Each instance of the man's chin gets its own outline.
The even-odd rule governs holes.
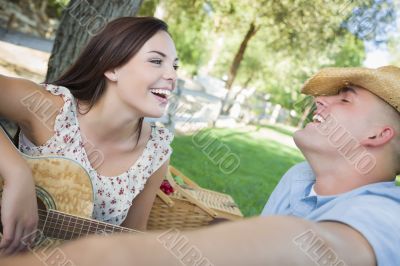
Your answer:
[[[294,132],[293,137],[295,144],[300,150],[303,154],[308,150],[314,150],[319,147],[316,144],[316,139],[312,137],[306,128],[304,128]]]
[[[300,129],[296,131],[293,134],[293,139],[296,145],[300,150],[302,145],[302,143],[306,137],[305,134],[304,129]]]

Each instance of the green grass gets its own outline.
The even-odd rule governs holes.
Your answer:
[[[293,165],[304,160],[302,155],[298,150],[279,143],[265,136],[260,136],[259,132],[253,132],[236,129],[209,129],[193,135],[176,136],[172,144],[174,151],[170,163],[176,167],[202,187],[225,193],[230,194],[238,205],[245,216],[250,216],[259,215],[269,196],[284,173]],[[237,155],[240,161],[236,170],[231,173],[222,172],[218,160],[230,152]],[[218,154],[217,151],[215,159],[210,159],[206,152],[219,147],[217,146],[224,145],[225,151]],[[209,143],[209,141],[214,141],[205,150],[201,144]],[[204,136],[205,142],[200,142],[197,137]],[[230,171],[234,169],[233,167],[227,169]],[[216,154],[208,152],[208,154],[214,155]],[[281,132],[286,135],[288,132]]]
[[[258,124],[257,129],[264,128],[266,128],[274,130],[280,133],[288,136],[292,136],[293,134],[293,132],[289,129],[288,128],[281,125],[259,125]]]

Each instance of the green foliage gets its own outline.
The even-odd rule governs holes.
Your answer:
[[[63,10],[68,4],[71,1],[69,0],[48,0],[48,13],[49,13],[54,17],[60,18]]]
[[[299,88],[306,79],[322,67],[331,66],[360,66],[365,57],[363,40],[379,39],[393,19],[391,0],[376,0],[300,1],[288,0],[276,1],[190,0],[161,0],[168,11],[166,18],[174,38],[183,67],[193,75],[211,59],[216,40],[222,37],[224,41],[223,48],[217,51],[217,61],[210,74],[220,78],[228,74],[233,59],[250,24],[254,22],[259,29],[248,45],[237,76],[237,85],[255,87],[258,91],[271,94],[271,101],[278,103],[289,109],[302,98],[299,94]]]
[[[205,53],[209,48],[210,43],[207,37],[209,32],[212,27],[211,22],[208,18],[207,10],[204,6],[204,1],[192,1],[181,0],[177,1],[166,1],[162,3],[166,13],[164,20],[168,23],[171,34],[175,42],[178,53],[181,60],[181,64],[186,71],[192,74],[196,74],[201,65],[205,63]]]
[[[154,16],[154,15],[156,8],[160,1],[158,0],[143,0],[138,13],[137,15],[140,16]]]
[[[390,63],[392,64],[400,67],[400,33],[399,35],[395,36],[390,40],[388,45],[388,49],[391,55]]]
[[[360,66],[365,59],[365,49],[363,41],[350,34],[348,34],[343,37],[343,41],[339,47],[330,57],[333,59],[332,66],[343,67],[351,67]]]

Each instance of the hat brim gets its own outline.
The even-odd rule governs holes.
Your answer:
[[[386,75],[391,75],[391,73],[386,73],[380,72],[375,69],[363,68],[357,68],[327,68],[323,69],[306,81],[301,90],[302,93],[313,96],[326,96],[338,94],[340,90],[347,86],[354,85],[368,90],[386,102],[400,112],[400,109],[397,103],[400,96],[399,94],[399,90],[393,90],[394,86],[397,87],[392,79]]]

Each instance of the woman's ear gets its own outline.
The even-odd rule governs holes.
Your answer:
[[[116,81],[118,80],[117,77],[115,69],[111,70],[109,70],[104,73],[104,74],[108,80],[109,79],[111,81],[117,82]]]
[[[361,145],[369,147],[377,147],[385,144],[389,142],[395,135],[395,131],[393,127],[389,126],[385,126],[375,131],[375,134],[373,134],[369,136],[365,139],[360,142]]]

